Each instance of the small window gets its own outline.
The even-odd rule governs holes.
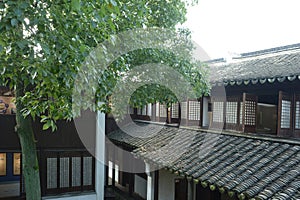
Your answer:
[[[288,128],[286,129],[290,128],[290,120],[291,106],[291,102],[287,100],[282,100],[281,118],[281,128]]]
[[[6,176],[6,153],[0,153],[0,176]]]
[[[295,116],[295,129],[300,129],[300,101],[296,101],[296,105]]]

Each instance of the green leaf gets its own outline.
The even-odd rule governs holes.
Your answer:
[[[71,5],[73,10],[79,11],[81,6],[80,4],[80,0],[72,0]]]
[[[50,121],[46,121],[48,122],[42,126],[44,127],[41,129],[45,130],[49,129],[50,125],[51,127]]]

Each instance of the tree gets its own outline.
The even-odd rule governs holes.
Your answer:
[[[17,124],[16,128],[21,144],[23,159],[23,173],[25,180],[25,186],[27,198],[32,200],[41,199],[39,171],[34,134],[32,128],[32,121],[38,119],[44,124],[42,129],[56,129],[55,123],[58,119],[69,120],[74,116],[72,112],[72,91],[75,78],[78,72],[78,68],[88,55],[90,51],[103,41],[109,39],[111,35],[134,28],[155,27],[168,28],[174,30],[177,24],[184,22],[185,18],[187,2],[180,0],[157,1],[153,0],[90,0],[86,1],[74,0],[47,0],[43,1],[29,0],[2,0],[0,4],[0,61],[1,85],[9,86],[16,94],[17,115],[16,113]],[[152,61],[166,60],[183,73],[195,86],[200,84],[203,91],[207,92],[207,82],[203,79],[199,81],[194,65],[194,61],[186,60],[183,65],[178,65],[179,60],[174,61],[171,54],[153,49],[131,52],[115,61],[101,78],[96,96],[98,101],[107,101],[108,97],[112,93],[111,86],[120,76],[118,72],[128,72],[128,62],[132,68],[136,64],[142,62],[142,58],[148,58]],[[155,86],[153,91],[157,94],[157,98],[153,99],[153,93],[146,98],[142,97],[153,85],[143,87],[135,93],[132,104],[136,106],[155,101],[166,101],[175,98],[166,98],[167,95]],[[103,106],[102,111],[109,112],[109,106]]]

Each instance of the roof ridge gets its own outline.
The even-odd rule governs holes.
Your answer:
[[[270,48],[254,51],[243,53],[240,54],[240,57],[233,57],[233,59],[243,58],[247,57],[251,57],[256,56],[268,54],[281,52],[286,51],[298,49],[300,49],[300,43],[295,43],[297,44],[294,44],[282,46]]]

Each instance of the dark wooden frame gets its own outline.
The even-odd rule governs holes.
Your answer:
[[[230,130],[242,131],[242,121],[240,117],[241,105],[242,97],[240,96],[229,96],[231,97],[227,97],[227,99],[225,107],[225,117],[224,124],[225,129]],[[236,102],[237,104],[237,111],[236,115],[237,121],[236,123],[228,123],[227,120],[227,103],[229,102]]]
[[[47,151],[49,150],[41,152],[41,161],[42,167],[40,171],[42,190],[42,192],[43,196],[48,195],[55,195],[70,192],[81,191],[79,192],[88,191],[94,191],[95,189],[95,158],[87,152],[85,151],[77,151],[79,150],[71,151]],[[57,158],[57,187],[52,189],[48,189],[47,186],[47,158]],[[60,188],[60,158],[69,158],[69,187]],[[92,157],[92,184],[90,185],[83,185],[83,165],[84,157]],[[73,178],[72,169],[72,158],[74,157],[79,157],[81,166],[80,167],[80,186],[72,186],[72,176]]]
[[[279,91],[278,106],[278,112],[277,135],[279,136],[290,137],[293,130],[294,123],[293,116],[294,111],[293,100],[293,96],[288,93],[281,91]],[[282,101],[285,100],[286,100],[291,102],[290,109],[290,128],[282,128],[281,125],[282,107]]]
[[[300,101],[300,93],[295,93],[294,95],[294,99],[293,114],[294,112],[293,116],[294,120],[293,118],[293,132],[295,137],[300,137],[300,128],[297,129],[296,126],[296,102],[299,101]]]
[[[243,93],[243,111],[242,128],[243,132],[254,133],[256,132],[256,128],[257,122],[256,123],[257,113],[257,105],[258,99],[256,95],[249,94],[245,93]],[[255,123],[254,125],[247,125],[245,121],[246,121],[246,103],[247,101],[251,101],[254,102],[255,106],[255,115],[254,113],[255,121],[254,119]]]

